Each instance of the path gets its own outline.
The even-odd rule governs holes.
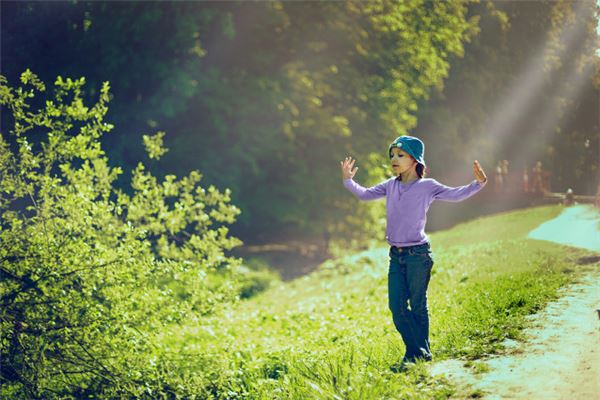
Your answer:
[[[551,241],[575,247],[583,248],[594,251],[600,252],[600,216],[596,210],[590,205],[577,205],[566,208],[558,217],[544,223],[529,233],[528,237],[535,239]]]
[[[443,374],[459,385],[461,396],[478,393],[486,399],[556,399],[583,400],[600,399],[600,331],[599,316],[596,310],[600,308],[600,214],[588,205],[576,205],[565,209],[558,217],[541,225],[528,235],[533,238],[552,241],[599,252],[598,257],[590,257],[579,260],[588,270],[575,284],[562,288],[559,300],[551,303],[540,313],[530,316],[532,327],[523,331],[528,339],[525,343],[506,341],[507,353],[476,362],[488,372],[476,374],[459,360],[447,360],[432,365],[431,371],[433,375]],[[471,389],[466,391],[466,385],[471,385]]]

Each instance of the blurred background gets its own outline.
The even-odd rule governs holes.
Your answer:
[[[428,233],[480,215],[558,200],[570,187],[580,201],[592,200],[600,184],[600,64],[598,20],[600,7],[596,1],[395,2],[382,0],[366,2],[134,2],[1,2],[1,72],[12,86],[18,84],[20,74],[28,68],[47,84],[59,77],[86,78],[84,97],[89,104],[96,100],[103,82],[110,82],[112,97],[106,120],[116,127],[101,139],[111,165],[124,168],[118,184],[127,192],[131,172],[145,156],[142,136],[165,131],[166,156],[145,165],[158,178],[171,173],[181,177],[196,169],[202,174],[202,185],[231,190],[232,203],[242,210],[229,233],[245,242],[232,253],[277,269],[285,280],[305,274],[328,256],[385,243],[385,201],[359,202],[343,187],[339,163],[347,154],[357,159],[356,182],[369,187],[391,176],[386,146],[397,136],[408,133],[424,140],[428,175],[449,186],[467,185],[473,178],[472,161],[479,160],[490,182],[480,194],[462,203],[435,203],[430,207]],[[12,122],[2,112],[1,132]]]

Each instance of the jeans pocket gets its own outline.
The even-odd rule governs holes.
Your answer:
[[[421,251],[413,252],[412,257],[415,259],[420,261],[424,264],[430,269],[433,265],[435,261],[434,260],[433,253],[429,250],[425,250]]]
[[[431,255],[429,256],[428,257],[427,264],[429,269],[432,269],[433,265],[434,265],[435,261]]]

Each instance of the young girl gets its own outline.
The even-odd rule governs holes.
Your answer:
[[[400,364],[391,365],[392,372],[403,371],[408,363],[413,363],[419,359],[428,361],[432,359],[429,341],[429,319],[426,293],[434,261],[428,238],[424,231],[427,210],[434,200],[457,202],[469,198],[483,188],[487,182],[487,177],[476,159],[473,164],[474,180],[468,185],[457,187],[451,187],[441,184],[436,179],[425,178],[424,145],[420,139],[410,136],[400,136],[391,143],[388,150],[392,168],[395,176],[367,189],[352,180],[359,167],[353,168],[355,160],[348,156],[341,164],[344,186],[360,200],[371,200],[386,197],[387,222],[386,231],[386,239],[390,246],[389,254],[388,289],[389,306],[395,326],[402,338],[406,347],[406,352]]]

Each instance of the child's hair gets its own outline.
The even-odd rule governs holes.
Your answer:
[[[427,173],[425,168],[422,164],[418,163],[417,164],[415,168],[417,174],[419,178],[423,178],[426,177]],[[401,181],[401,176],[399,178]]]
[[[416,171],[416,172],[419,177],[420,178],[424,178],[427,174],[427,173],[424,166],[422,164],[418,163],[417,162]]]

